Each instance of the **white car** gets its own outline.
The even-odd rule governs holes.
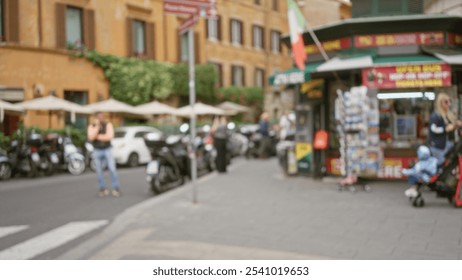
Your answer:
[[[113,149],[113,155],[117,164],[133,167],[143,164],[147,163],[151,160],[151,156],[149,151],[145,144],[143,137],[147,133],[158,133],[162,135],[161,131],[153,127],[145,126],[132,126],[128,127],[121,127],[115,128],[114,139],[111,141]]]

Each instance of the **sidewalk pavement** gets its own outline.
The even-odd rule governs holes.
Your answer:
[[[305,177],[284,177],[275,159],[265,160],[236,160],[227,174],[221,175],[214,173],[197,180],[198,203],[192,204],[192,186],[189,184],[148,200],[127,210],[116,218],[104,231],[60,257],[60,259],[255,259],[387,259],[462,259],[462,209],[453,208],[445,199],[436,198],[433,192],[424,193],[426,204],[424,208],[414,208],[404,196],[405,182],[371,182],[371,192],[339,192],[332,180],[320,181]]]

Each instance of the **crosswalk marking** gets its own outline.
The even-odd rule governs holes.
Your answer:
[[[0,227],[0,238],[25,230],[29,228],[29,226],[23,225],[19,225],[21,226],[16,226]]]
[[[30,239],[6,249],[0,252],[0,260],[24,260],[33,258],[39,255],[56,248],[78,238],[83,235],[106,225],[109,221],[105,220],[99,220],[97,221],[72,222]]]

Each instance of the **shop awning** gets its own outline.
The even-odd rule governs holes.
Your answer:
[[[317,67],[316,72],[325,72],[345,70],[358,69],[372,67],[373,65],[373,61],[372,56],[367,55],[367,56],[352,57],[344,58],[339,57],[335,57]]]
[[[297,68],[290,69],[283,72],[277,73],[269,77],[269,84],[273,86],[284,85],[299,84],[311,80],[311,73],[315,71],[320,64],[321,63],[314,63],[312,64],[308,64],[303,71]]]
[[[391,65],[410,64],[416,64],[435,63],[440,62],[442,61],[438,58],[433,56],[425,55],[402,55],[398,56],[392,56],[374,57],[373,62],[374,66],[380,65],[381,66]]]
[[[445,62],[449,64],[456,65],[462,65],[462,54],[454,55],[448,55],[437,53],[434,54],[434,55]]]

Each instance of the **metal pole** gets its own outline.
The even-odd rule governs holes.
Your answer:
[[[195,80],[195,72],[194,49],[194,35],[193,28],[190,28],[188,32],[188,42],[189,74],[189,99],[191,108],[190,121],[190,149],[189,154],[191,162],[191,179],[193,194],[193,204],[197,203],[197,192],[196,187],[197,170],[196,153],[194,143],[196,136],[196,117],[194,109],[194,105],[196,101]]]

